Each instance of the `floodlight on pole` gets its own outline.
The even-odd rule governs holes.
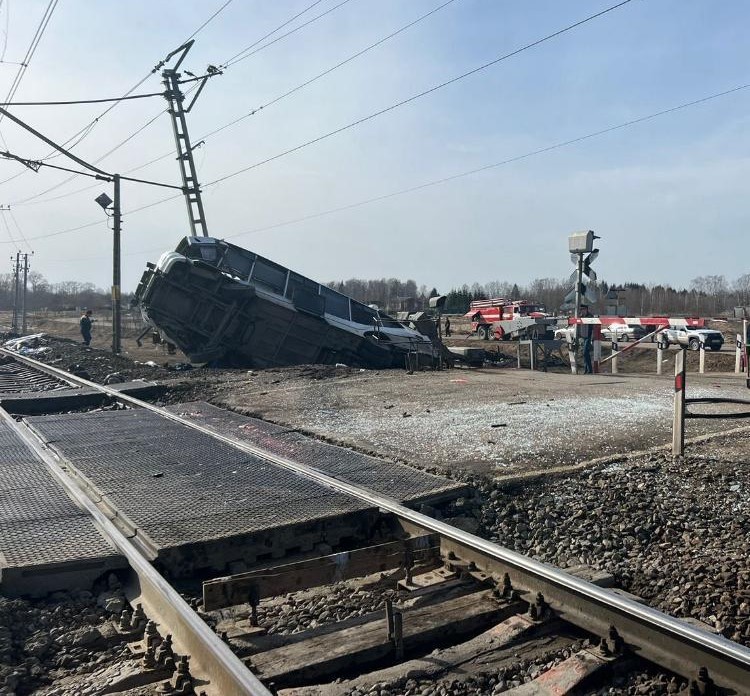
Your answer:
[[[106,211],[113,202],[111,198],[104,192],[94,199],[96,203],[97,203]]]

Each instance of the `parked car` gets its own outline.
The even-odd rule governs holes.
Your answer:
[[[660,333],[661,341],[667,344],[680,345],[685,346],[692,350],[699,350],[701,345],[714,351],[720,351],[724,341],[724,335],[719,331],[708,329],[702,329],[684,326],[671,326],[666,328]]]
[[[620,342],[624,342],[635,341],[647,334],[643,327],[636,325],[614,324],[608,326],[602,326],[602,339]]]
[[[647,332],[643,327],[636,325],[614,324],[609,326],[602,326],[601,331],[601,336],[602,340],[625,342],[634,341],[645,336]],[[574,326],[568,326],[566,327],[558,327],[553,334],[556,340],[567,340],[574,335]]]

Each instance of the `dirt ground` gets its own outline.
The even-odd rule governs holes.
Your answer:
[[[473,495],[461,500],[461,516],[480,536],[562,568],[583,564],[612,574],[617,585],[642,597],[649,604],[676,616],[691,617],[732,639],[750,646],[750,608],[748,604],[750,536],[750,425],[749,421],[689,420],[688,436],[737,430],[712,440],[689,444],[687,457],[675,460],[666,452],[636,454],[671,442],[673,379],[669,365],[656,377],[654,348],[642,349],[644,372],[618,374],[572,375],[566,370],[543,372],[516,368],[513,360],[504,367],[462,368],[408,374],[401,370],[374,371],[322,365],[262,370],[175,369],[185,358],[147,342],[139,349],[134,342],[135,330],[125,335],[123,356],[113,356],[99,326],[92,349],[81,346],[74,317],[34,326],[60,336],[43,338],[41,358],[69,370],[75,364],[97,382],[116,370],[125,379],[159,380],[169,385],[163,403],[202,400],[274,422],[314,436],[433,471],[445,472],[471,486]],[[730,362],[725,371],[697,375],[689,362],[688,395],[750,398],[744,376],[733,374],[733,354],[712,356]],[[79,658],[97,666],[99,658],[93,654]],[[100,684],[111,675],[107,672],[90,677]],[[48,693],[79,693],[83,690],[60,691],[57,683]],[[667,690],[641,690],[637,693],[663,693]]]
[[[324,439],[429,469],[475,471],[495,477],[550,470],[608,456],[642,450],[671,443],[673,352],[667,355],[662,377],[655,376],[655,349],[647,346],[636,359],[650,364],[652,373],[627,373],[628,361],[622,360],[619,374],[573,375],[563,370],[545,372],[517,369],[513,360],[506,367],[464,368],[408,374],[400,370],[375,371],[326,366],[303,366],[264,370],[195,368],[180,372],[186,365],[185,355],[168,353],[165,347],[146,340],[140,348],[135,343],[136,329],[124,332],[122,356],[111,355],[108,327],[99,324],[90,349],[80,345],[76,316],[32,322],[31,331],[47,331],[59,338],[50,341],[42,359],[66,369],[81,368],[96,382],[117,371],[124,380],[143,379],[164,381],[169,386],[164,402],[203,400],[290,427]],[[705,357],[728,361],[725,371],[697,375],[693,359],[689,361],[688,396],[749,398],[743,376],[733,374],[734,354],[709,354]],[[725,430],[743,422],[723,420],[690,420],[687,427],[688,436]],[[513,344],[489,342],[491,346],[516,351]],[[452,339],[476,345],[488,343],[459,337]]]

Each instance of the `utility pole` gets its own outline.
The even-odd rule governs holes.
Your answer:
[[[86,172],[69,169],[39,161],[29,160],[7,152],[0,151],[0,156],[17,160],[36,172],[43,166],[50,167],[114,183],[116,201],[113,212],[115,232],[113,262],[113,281],[112,285],[113,305],[113,352],[120,352],[120,236],[121,218],[120,195],[120,180],[124,180],[166,188],[179,190],[185,192],[183,187],[108,173],[79,158],[0,106],[0,113],[65,156],[90,171]],[[14,307],[14,329],[17,333],[18,281],[19,253],[16,258],[16,301]],[[106,210],[112,201],[105,194],[94,199]]]
[[[113,267],[111,292],[112,314],[112,352],[118,355],[121,351],[121,219],[122,221],[120,191],[121,175],[115,173],[112,177],[114,188],[114,201],[104,192],[94,199],[107,214],[111,206],[113,222]]]
[[[15,260],[13,263],[14,283],[14,297],[12,317],[12,331],[14,334],[18,334],[19,302],[19,280],[20,258],[20,251],[16,253]],[[10,258],[13,262],[13,257]]]
[[[195,41],[191,40],[168,55],[165,62],[176,55],[181,54],[173,68],[163,70],[162,75],[166,89],[164,95],[169,105],[168,111],[171,117],[180,170],[191,232],[191,236],[197,236],[199,230],[204,237],[208,237],[208,232],[199,183],[192,151],[202,143],[191,145],[185,114],[190,112],[210,76],[221,73],[216,67],[208,66],[207,74],[200,79],[200,84],[188,106],[183,106],[184,96],[180,88],[180,75],[178,69]]]
[[[22,303],[21,301],[22,324],[21,335],[27,335],[27,283],[29,267],[28,258],[29,254],[26,253],[22,255],[24,259],[23,268],[23,278]]]
[[[113,177],[114,189],[113,214],[113,276],[112,299],[113,346],[112,347],[113,353],[117,354],[121,353],[121,216],[120,193],[120,175],[115,173]]]

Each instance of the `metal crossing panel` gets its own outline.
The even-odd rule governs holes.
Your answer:
[[[0,586],[4,592],[11,594],[40,592],[77,586],[79,579],[85,587],[92,577],[118,565],[118,555],[96,528],[87,514],[76,506],[44,464],[5,423],[0,422]]]
[[[193,558],[216,557],[217,549],[230,541],[283,530],[287,547],[303,546],[326,540],[326,526],[344,518],[346,526],[363,513],[371,516],[378,510],[373,506],[244,452],[204,434],[144,410],[128,410],[48,415],[28,418],[29,424],[103,500],[103,504],[116,513],[122,527],[139,536],[154,557],[162,557],[167,550],[173,557],[176,548],[191,548]],[[276,554],[283,552],[276,542],[265,541]],[[261,555],[262,549],[254,548],[249,557]],[[295,541],[295,534],[305,541]]]
[[[423,501],[434,501],[457,498],[466,492],[466,486],[462,483],[421,471],[409,466],[370,456],[321,441],[281,426],[221,409],[204,402],[195,402],[171,407],[167,409],[186,418],[198,421],[222,434],[245,440],[278,455],[301,461],[320,470],[333,477],[393,498],[399,502],[412,504]]]

